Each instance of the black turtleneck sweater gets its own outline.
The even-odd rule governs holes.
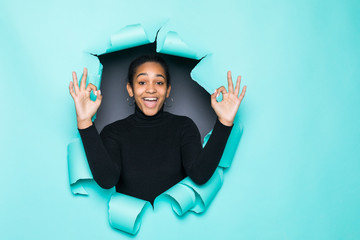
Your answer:
[[[217,120],[210,138],[205,147],[202,149],[200,133],[194,122],[188,117],[175,115],[161,110],[154,116],[146,116],[136,105],[134,113],[126,118],[112,123],[106,126],[99,135],[94,124],[88,128],[79,130],[90,168],[95,181],[103,188],[110,188],[116,185],[116,191],[125,194],[149,201],[152,203],[157,196],[188,176],[197,184],[203,184],[209,180],[219,163],[232,127],[227,127]]]

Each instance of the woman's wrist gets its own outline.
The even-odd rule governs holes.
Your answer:
[[[94,124],[92,123],[91,119],[84,119],[82,120],[77,120],[77,125],[78,129],[84,129],[89,127]]]
[[[221,118],[218,118],[220,122],[224,125],[229,127],[233,126],[233,121],[226,120]]]

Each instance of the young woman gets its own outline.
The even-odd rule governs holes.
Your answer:
[[[194,122],[188,117],[176,115],[163,111],[164,101],[169,96],[171,89],[170,74],[166,63],[161,57],[145,55],[136,59],[129,65],[127,90],[130,97],[134,97],[135,103],[135,112],[126,118],[107,125],[99,135],[94,124],[91,119],[100,106],[102,98],[101,92],[91,83],[86,86],[87,71],[86,67],[79,87],[75,71],[69,87],[70,93],[74,101],[77,115],[77,124],[83,143],[90,168],[96,182],[103,188],[110,188],[116,185],[116,191],[152,202],[157,196],[188,176],[197,184],[204,184],[209,180],[219,163],[232,127],[235,116],[246,91],[246,85],[242,90],[240,96],[240,75],[237,79],[235,89],[233,85],[230,70],[227,75],[228,83],[228,92],[223,85],[211,95],[211,105],[218,117],[211,136],[205,147],[202,149],[200,134]],[[97,97],[95,101],[90,100],[91,90]],[[224,97],[219,103],[216,98],[221,92]]]

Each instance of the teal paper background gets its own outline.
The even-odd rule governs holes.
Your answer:
[[[360,4],[356,1],[228,1],[213,3],[209,1],[65,1],[0,1],[0,72],[1,86],[0,123],[1,135],[0,200],[0,239],[128,239],[133,237],[112,229],[108,222],[107,207],[110,191],[103,190],[88,182],[89,197],[74,197],[70,190],[67,165],[67,144],[77,135],[74,105],[68,90],[72,70],[80,72],[87,57],[84,50],[108,44],[110,35],[126,25],[140,23],[147,29],[156,28],[168,18],[167,28],[178,33],[189,45],[213,54],[202,70],[208,74],[205,89],[212,89],[226,83],[226,70],[231,69],[235,75],[241,74],[248,90],[240,109],[239,116],[244,128],[239,150],[230,169],[225,172],[223,186],[207,211],[202,215],[188,214],[181,218],[177,217],[168,206],[157,209],[155,213],[147,212],[136,239],[295,239],[360,239],[360,120],[360,44]]]

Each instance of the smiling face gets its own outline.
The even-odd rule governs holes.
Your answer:
[[[136,103],[143,113],[148,116],[152,116],[159,112],[163,105],[165,100],[170,94],[171,86],[168,86],[165,71],[162,66],[158,63],[154,62],[146,62],[138,66],[133,78],[132,87],[129,82],[126,87],[130,97],[134,97]]]

